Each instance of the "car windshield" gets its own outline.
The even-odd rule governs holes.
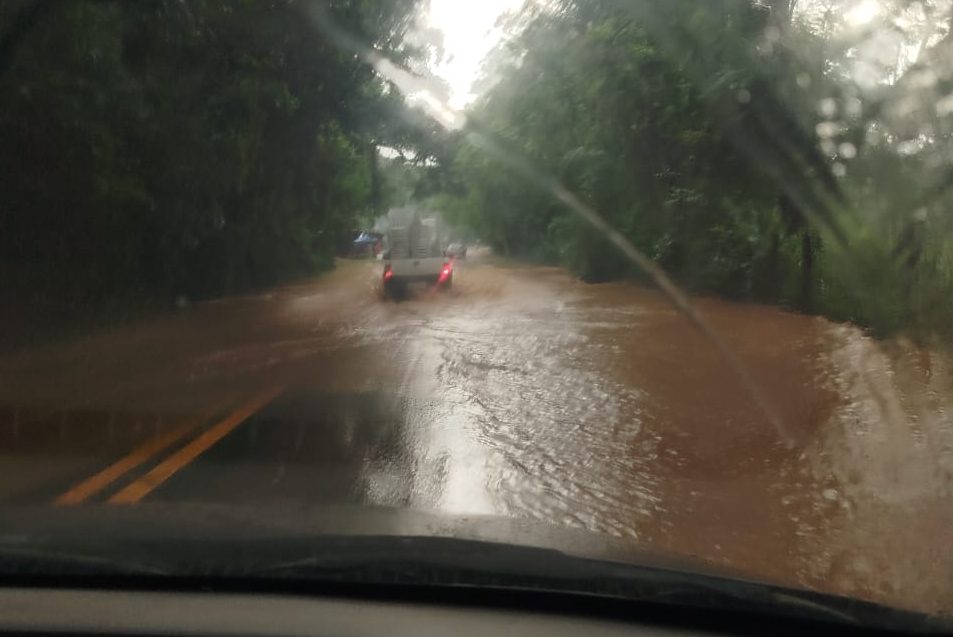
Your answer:
[[[630,566],[669,560],[680,570],[817,592],[932,615],[953,614],[953,4],[950,0],[275,0],[154,0],[150,2],[7,0],[0,5],[0,558],[8,542],[59,541],[52,529],[87,528],[105,556],[137,557],[124,544],[149,523],[226,539],[248,522],[339,538],[386,527],[398,535],[472,539],[573,552],[558,536],[585,537],[586,554]]]

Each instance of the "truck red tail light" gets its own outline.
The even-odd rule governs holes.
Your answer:
[[[383,274],[383,279],[385,282],[389,280],[393,277],[393,273],[391,265],[389,264],[385,266]]]
[[[445,263],[442,269],[438,280],[438,284],[444,283],[451,277],[452,273],[452,263]]]

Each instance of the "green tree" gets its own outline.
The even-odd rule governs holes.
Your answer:
[[[947,142],[951,109],[942,99],[953,87],[945,54],[946,30],[934,26],[939,3],[883,3],[885,28],[848,28],[847,3],[832,2],[821,15],[788,0],[759,3],[742,0],[653,2],[608,0],[569,0],[537,6],[511,22],[515,34],[491,59],[485,95],[471,111],[471,137],[484,142],[461,146],[453,170],[464,189],[455,199],[457,212],[503,253],[563,262],[588,281],[636,275],[602,236],[531,182],[479,150],[487,142],[561,182],[636,246],[690,288],[773,302],[858,322],[884,334],[905,328],[949,331],[950,261]],[[901,31],[899,54],[885,56],[867,41]]]
[[[377,144],[401,142],[400,126],[386,123],[406,117],[407,107],[373,70],[325,36],[321,19],[400,62],[417,54],[402,40],[417,7],[413,0],[351,0],[318,4],[293,0],[263,3],[238,0],[152,0],[141,2],[55,0],[11,3],[0,10],[0,215],[0,270],[8,311],[75,318],[78,313],[233,292],[329,268],[338,238],[378,203],[372,166]]]

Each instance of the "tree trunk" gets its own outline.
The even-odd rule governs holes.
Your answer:
[[[384,214],[382,208],[382,190],[378,158],[378,149],[377,144],[373,141],[368,142],[368,162],[370,181],[370,207],[375,220]]]
[[[779,231],[773,231],[771,238],[771,243],[766,257],[763,262],[763,266],[756,281],[756,287],[754,291],[755,298],[760,301],[775,303],[781,298],[782,288],[780,253],[780,235]]]
[[[801,300],[800,304],[802,312],[811,313],[814,311],[814,261],[816,245],[810,228],[803,228],[801,235]]]

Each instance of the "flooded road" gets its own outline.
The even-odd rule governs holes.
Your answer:
[[[764,307],[697,298],[696,304],[750,369],[795,439],[787,448],[715,350],[656,293],[628,284],[585,285],[558,270],[476,259],[459,264],[452,295],[421,291],[399,304],[379,298],[375,264],[347,261],[326,278],[255,295],[196,305],[167,318],[54,347],[22,352],[0,360],[0,504],[52,503],[95,506],[157,502],[360,504],[526,519],[598,533],[638,546],[699,558],[755,577],[929,611],[953,611],[953,375],[948,357],[903,343],[878,344],[851,327]]]

